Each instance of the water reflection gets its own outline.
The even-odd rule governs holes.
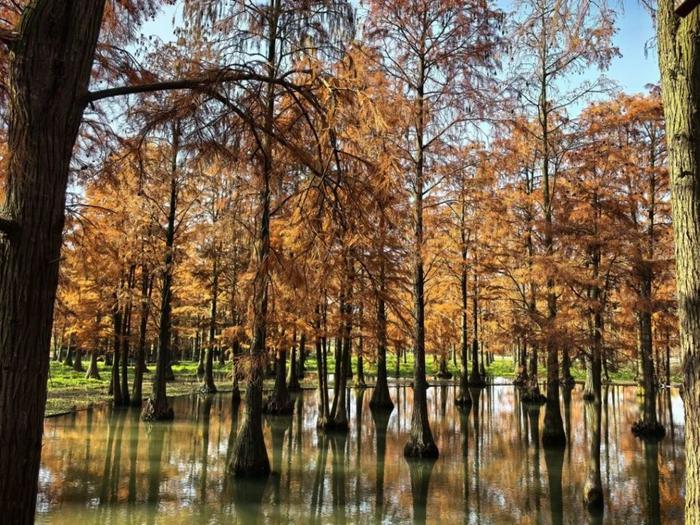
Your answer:
[[[546,450],[541,447],[542,407],[521,404],[517,390],[509,385],[469,390],[473,402],[462,410],[454,404],[455,387],[443,385],[428,389],[430,423],[441,454],[437,462],[405,462],[402,451],[411,420],[412,389],[404,386],[391,387],[396,408],[392,412],[369,410],[370,392],[351,390],[348,399],[349,434],[322,434],[315,429],[318,412],[317,393],[306,390],[294,399],[294,413],[289,416],[272,416],[265,418],[265,438],[274,474],[264,482],[237,481],[226,474],[226,467],[243,407],[225,395],[174,399],[180,419],[167,423],[142,423],[137,412],[100,408],[46,421],[37,518],[38,523],[145,523],[174,525],[189,523],[374,523],[385,522],[578,524],[587,520],[591,523],[678,523],[682,522],[683,437],[682,404],[676,392],[661,392],[658,412],[669,433],[657,446],[636,440],[628,429],[639,416],[634,387],[609,387],[597,415],[582,402],[580,387],[562,395],[563,414],[569,442],[566,450]],[[603,516],[588,516],[582,503],[592,453],[599,448],[599,469],[606,506]],[[600,425],[596,444],[596,415]]]

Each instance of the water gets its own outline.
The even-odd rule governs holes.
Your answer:
[[[580,385],[561,406],[570,444],[564,452],[547,452],[537,445],[545,408],[530,412],[520,404],[513,386],[493,386],[483,390],[467,417],[454,404],[455,389],[451,386],[431,387],[428,392],[431,427],[441,453],[435,465],[409,465],[401,455],[410,424],[412,390],[406,386],[394,386],[390,391],[397,406],[388,419],[375,421],[368,405],[371,392],[351,392],[349,407],[351,430],[347,436],[325,437],[316,430],[317,392],[306,391],[296,399],[294,416],[265,418],[265,438],[274,474],[264,483],[243,482],[227,477],[225,466],[231,440],[232,422],[241,422],[242,406],[234,413],[228,395],[183,397],[174,400],[175,422],[150,425],[139,421],[137,411],[118,411],[105,407],[46,420],[37,509],[37,523],[74,524],[307,523],[398,523],[409,522],[491,524],[682,523],[684,462],[682,404],[677,392],[664,391],[659,398],[659,413],[668,435],[659,445],[645,445],[631,435],[630,427],[640,414],[635,387],[609,387],[602,411],[601,465],[606,504],[604,517],[590,521],[582,504],[588,440]]]

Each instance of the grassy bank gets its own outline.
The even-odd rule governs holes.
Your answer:
[[[47,416],[85,408],[90,404],[108,401],[112,398],[108,394],[111,368],[99,363],[100,380],[86,379],[84,372],[77,372],[61,363],[52,360],[48,385],[48,397],[45,412]],[[182,362],[172,365],[176,380],[168,383],[168,394],[174,396],[196,392],[200,384],[196,374],[197,362]],[[413,356],[409,354],[398,362],[395,355],[387,355],[387,366],[389,377],[396,379],[398,363],[398,377],[402,379],[411,379],[413,374]],[[488,376],[512,379],[515,374],[514,364],[510,357],[497,356],[487,369]],[[223,365],[215,363],[215,380],[220,389],[225,390],[230,389],[230,364]],[[635,372],[633,367],[625,367],[610,374],[611,381],[620,384],[635,384]],[[317,386],[316,377],[317,364],[314,357],[309,357],[306,362],[307,375],[302,382],[302,386],[310,388]],[[426,372],[429,378],[435,378],[439,368],[439,362],[428,356],[426,364]],[[364,368],[370,385],[376,373],[376,366],[372,362],[364,361]],[[577,381],[585,381],[585,370],[576,364],[572,368],[572,374]],[[151,372],[144,375],[144,398],[151,393]],[[451,359],[448,363],[448,369],[456,379],[460,369]],[[329,355],[328,370],[332,374],[334,367],[333,355]],[[680,377],[676,370],[672,378],[673,384],[680,383]],[[542,379],[546,377],[546,369],[540,366],[539,373]],[[130,386],[133,386],[133,368],[129,368]],[[353,371],[357,371],[357,358],[353,357]],[[266,381],[266,387],[272,387],[272,379]]]

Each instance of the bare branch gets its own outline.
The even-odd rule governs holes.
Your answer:
[[[197,78],[171,80],[147,84],[122,86],[89,92],[84,101],[85,105],[103,99],[134,94],[176,90],[201,89],[217,84],[232,82],[255,81],[277,84],[287,88],[296,87],[285,79],[291,72],[283,77],[274,78],[249,71],[235,70],[237,71],[226,70],[213,73],[209,75]],[[304,71],[294,71],[294,73],[304,73]]]

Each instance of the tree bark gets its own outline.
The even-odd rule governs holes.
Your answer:
[[[0,215],[12,228],[3,228],[5,235],[0,235],[0,444],[0,515],[6,523],[33,524],[34,517],[49,363],[49,351],[64,219],[64,209],[70,159],[80,124],[103,13],[104,0],[76,0],[69,2],[34,0],[24,10],[16,39],[9,54],[9,73],[6,83],[8,102],[7,166],[4,204],[0,210]]]
[[[697,35],[700,34],[700,10],[696,9],[681,20],[674,14],[674,0],[659,0],[657,15],[658,42],[663,104],[664,108],[673,215],[681,358],[684,374],[685,442],[686,450],[685,523],[700,523],[700,172],[700,143],[697,138],[700,127],[700,114],[697,110],[697,101],[700,97],[700,55]]]

